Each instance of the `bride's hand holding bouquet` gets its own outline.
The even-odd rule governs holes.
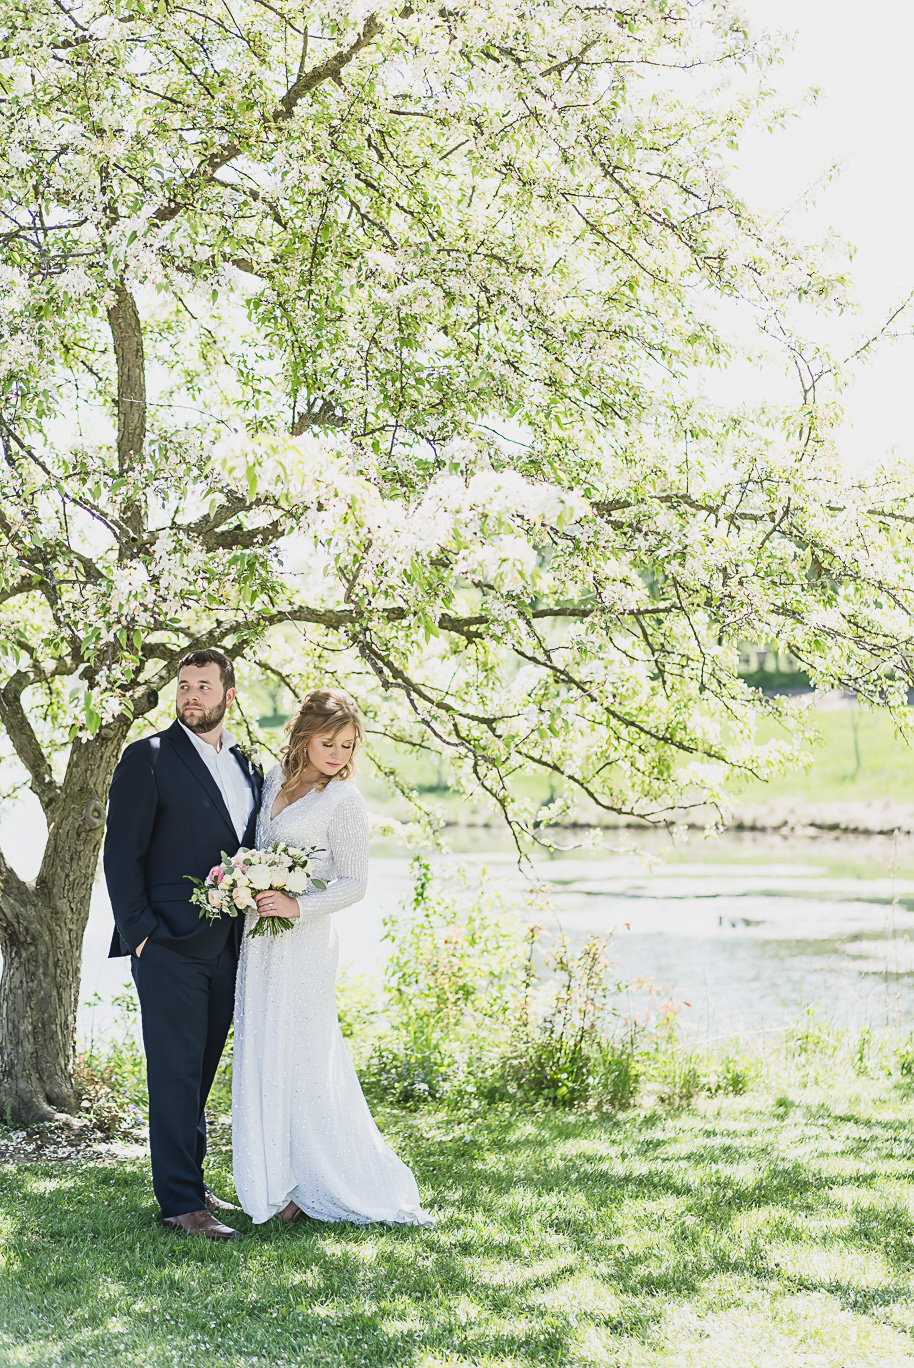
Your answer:
[[[272,889],[256,893],[255,898],[258,913],[261,918],[275,918],[274,922],[269,928],[272,932],[274,927],[286,930],[285,923],[293,921],[301,916],[297,899],[275,889]],[[257,930],[252,930],[251,935],[259,934]]]
[[[187,876],[195,886],[190,900],[200,908],[200,916],[214,921],[224,915],[234,917],[241,913],[256,912],[259,918],[248,934],[252,937],[268,933],[274,935],[292,928],[301,911],[294,895],[306,892],[309,886],[323,890],[327,884],[311,874],[311,859],[316,850],[305,851],[278,840],[265,850],[243,848],[230,857],[223,854],[221,863],[210,870],[205,879]]]

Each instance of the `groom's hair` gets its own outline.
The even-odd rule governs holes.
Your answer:
[[[213,649],[202,649],[187,653],[179,662],[178,673],[185,667],[199,667],[215,663],[219,668],[224,695],[231,688],[235,688],[235,676],[232,661],[220,651]]]

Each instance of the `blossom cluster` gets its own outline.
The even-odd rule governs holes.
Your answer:
[[[740,643],[770,643],[793,654],[814,681],[899,706],[911,675],[911,476],[901,471],[856,489],[835,463],[836,395],[823,365],[816,395],[752,410],[735,393],[718,406],[701,398],[703,374],[728,354],[715,302],[726,297],[795,361],[810,300],[843,301],[837,265],[739,202],[725,171],[739,130],[768,107],[715,85],[732,65],[765,60],[765,44],[717,0],[610,8],[477,0],[461,7],[319,0],[308,8],[241,0],[229,25],[217,0],[201,0],[192,17],[170,7],[38,3],[19,11],[0,60],[6,114],[0,132],[0,178],[8,228],[0,243],[0,386],[9,399],[0,476],[0,678],[19,748],[40,790],[75,737],[114,748],[138,719],[165,721],[176,662],[189,643],[225,644],[251,678],[262,667],[286,696],[332,677],[354,689],[376,732],[442,753],[442,777],[533,828],[544,819],[526,777],[548,776],[550,818],[560,820],[582,793],[592,812],[656,812],[706,797],[723,811],[727,784],[799,763],[808,727],[801,714],[748,688],[738,672]],[[132,392],[112,334],[113,310],[133,304],[142,336],[145,378]],[[287,53],[304,51],[307,80],[289,85]],[[140,417],[129,452],[111,402],[119,394],[119,418]],[[784,740],[755,725],[761,716],[784,728]],[[397,770],[375,755],[379,769],[396,788]],[[401,781],[414,812],[424,800]]]
[[[223,855],[221,863],[213,867],[203,880],[188,876],[195,886],[190,901],[200,908],[200,916],[211,920],[257,911],[256,893],[271,890],[283,892],[293,896],[304,894],[310,885],[321,890],[327,885],[311,873],[314,850],[305,851],[278,840],[265,850],[242,848],[232,856]],[[280,917],[259,917],[252,925],[248,935],[276,934],[292,928],[292,920]]]

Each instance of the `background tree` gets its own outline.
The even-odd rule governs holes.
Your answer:
[[[22,773],[45,811],[49,834],[38,878],[29,884],[0,862],[0,1113],[27,1122],[73,1108],[72,1051],[82,943],[111,773],[131,727],[150,714],[187,648],[217,643],[296,690],[330,676],[354,688],[376,734],[446,754],[450,781],[499,805],[522,846],[586,797],[591,810],[662,818],[690,803],[723,806],[729,783],[792,762],[802,720],[739,682],[738,639],[786,645],[817,679],[846,684],[878,702],[899,700],[908,674],[910,583],[903,491],[846,486],[828,445],[835,393],[832,362],[800,342],[795,311],[843,300],[841,277],[745,207],[727,186],[726,158],[758,107],[740,74],[770,56],[724,5],[640,0],[627,7],[543,3],[302,7],[293,0],[2,1],[0,5],[0,398],[0,594],[3,649],[0,704],[12,785]],[[696,374],[727,359],[721,322],[736,310],[780,348],[802,383],[797,404],[755,413],[703,401]],[[545,810],[515,781],[533,772],[551,776],[553,800]],[[755,741],[759,714],[782,718],[782,741]]]

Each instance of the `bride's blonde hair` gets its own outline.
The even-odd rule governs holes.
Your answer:
[[[315,786],[322,790],[331,779],[347,779],[354,775],[356,750],[365,737],[355,702],[341,689],[318,689],[308,693],[286,725],[286,741],[281,751],[280,760],[284,778],[282,788],[294,789],[301,779],[308,764],[307,748],[314,735],[328,734],[334,737],[351,723],[355,730],[353,748],[349,759],[336,776],[322,776]]]

